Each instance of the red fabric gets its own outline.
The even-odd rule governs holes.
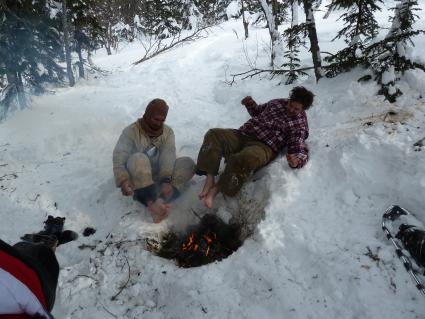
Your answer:
[[[0,319],[26,319],[30,317],[25,314],[21,314],[17,315],[0,315]]]
[[[0,267],[12,275],[30,289],[30,290],[37,298],[43,306],[43,307],[47,308],[46,301],[42,289],[40,281],[36,272],[20,260],[8,254],[3,251],[0,251]],[[6,318],[15,318],[16,317],[11,316]],[[26,318],[17,316],[16,318]],[[4,318],[1,315],[0,318]]]

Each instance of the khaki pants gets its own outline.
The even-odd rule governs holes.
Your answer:
[[[222,157],[226,158],[226,166],[217,183],[220,191],[226,195],[233,196],[239,191],[246,180],[250,175],[260,168],[266,165],[276,157],[276,153],[268,146],[255,138],[243,135],[238,130],[232,129],[220,129],[216,128],[208,131],[204,137],[204,141],[198,155],[197,166],[198,173],[203,173],[217,175]]]
[[[130,174],[132,180],[135,186],[135,190],[147,187],[151,185],[159,183],[159,169],[157,163],[151,161],[147,155],[143,153],[135,153],[129,157],[127,164],[127,168]],[[171,179],[171,183],[177,190],[182,191],[185,185],[194,175],[194,161],[189,157],[181,157],[176,159]]]

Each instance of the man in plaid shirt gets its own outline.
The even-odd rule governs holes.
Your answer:
[[[220,192],[228,196],[234,196],[240,189],[249,176],[255,171],[271,162],[286,146],[287,152],[286,157],[290,168],[302,168],[308,160],[308,148],[305,141],[308,137],[308,124],[305,111],[312,106],[314,95],[303,87],[294,87],[290,93],[289,99],[275,99],[263,104],[258,105],[249,95],[240,101],[247,109],[252,118],[238,129],[210,129],[206,134],[198,156],[197,167],[197,174],[207,176],[203,189],[199,197],[208,208],[212,208],[215,196]],[[218,174],[219,166],[223,156],[226,160],[226,167],[216,183],[214,176]]]

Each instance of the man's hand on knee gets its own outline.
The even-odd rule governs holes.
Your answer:
[[[134,185],[130,180],[126,180],[122,182],[120,188],[121,186],[121,191],[124,196],[132,196],[134,192]]]

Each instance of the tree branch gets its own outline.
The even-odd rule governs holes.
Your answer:
[[[128,267],[128,277],[126,283],[122,285],[119,291],[112,297],[111,296],[111,301],[114,301],[121,293],[127,285],[129,283],[130,279],[130,275],[131,271],[128,259],[126,256],[124,256]]]
[[[263,69],[253,68],[250,70],[244,72],[233,74],[231,74],[232,78],[232,80],[230,81],[226,81],[227,84],[232,85],[236,82],[236,78],[241,77],[241,80],[244,80],[248,78],[253,78],[253,77],[262,73],[267,73],[271,74],[272,78],[276,75],[280,75],[292,72],[301,72],[313,69],[315,68],[311,66],[312,67],[306,67],[295,69],[289,70],[291,69]],[[323,67],[321,68],[325,68],[327,67]]]
[[[191,42],[199,39],[205,37],[200,33],[210,27],[203,27],[196,30],[191,34],[181,39],[181,33],[173,37],[169,44],[162,45],[163,39],[156,39],[153,43],[151,37],[148,44],[142,43],[145,50],[145,55],[139,60],[133,63],[133,66],[146,61],[158,55],[179,45],[187,42]]]

